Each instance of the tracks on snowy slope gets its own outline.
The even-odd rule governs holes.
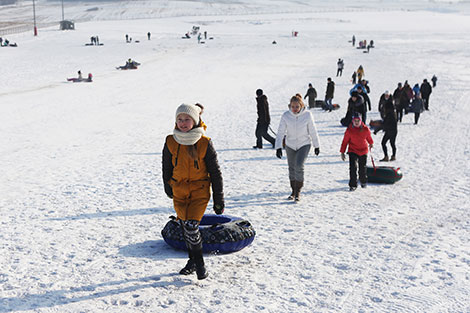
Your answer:
[[[420,212],[416,213],[416,218],[404,219],[407,223],[401,227],[409,230],[393,243],[388,245],[388,256],[383,256],[382,268],[386,268],[387,260],[392,260],[398,249],[404,245],[412,251],[421,243],[413,242],[413,238],[419,238],[424,233],[428,233],[427,242],[424,250],[418,252],[422,256],[417,258],[411,267],[402,263],[402,268],[398,273],[411,272],[407,278],[410,283],[410,287],[415,283],[419,282],[418,272],[424,255],[432,258],[433,243],[439,241],[440,233],[443,226],[443,222],[464,214],[463,210],[452,206],[455,202],[445,203],[448,197],[442,197],[438,191],[431,200],[421,203]],[[423,146],[422,137],[413,137],[413,146],[417,146],[419,140],[420,146],[425,147],[425,151],[422,151],[411,157],[423,164],[436,165],[437,169],[433,174],[429,171],[423,170],[423,175],[431,175],[436,184],[441,184],[442,178],[448,178],[447,173],[460,173],[462,164],[451,161],[455,155],[463,155],[460,150],[465,149],[465,145],[458,144],[459,139],[470,137],[470,129],[454,122],[457,120],[449,116],[462,115],[468,116],[469,112],[464,113],[466,102],[470,96],[470,92],[465,92],[455,102],[452,108],[446,108],[446,117],[439,113],[437,117],[433,116],[433,124],[437,125],[443,121],[447,121],[444,127],[447,131],[441,134],[447,136],[437,138],[437,136],[428,137],[429,144]],[[393,272],[387,273],[383,271],[379,279],[387,281],[389,296],[384,294],[376,297],[377,291],[372,288],[374,281],[379,278],[371,275],[372,269],[368,268],[367,270],[356,275],[355,282],[349,289],[347,296],[342,300],[341,307],[353,311],[361,307],[361,303],[357,303],[353,306],[346,304],[348,299],[360,291],[362,298],[371,300],[374,304],[374,308],[383,311],[414,312],[418,311],[424,307],[429,308],[442,308],[443,304],[440,299],[428,294],[419,294],[419,290],[413,295],[401,293],[403,282],[404,277],[396,277]],[[435,159],[436,149],[439,145],[451,147],[451,149],[441,149],[447,153],[440,159]],[[463,308],[465,304],[465,299],[453,299],[451,295],[446,295],[447,300],[451,299],[455,302],[455,308]],[[424,216],[424,220],[419,219],[422,212],[432,212]],[[439,273],[442,269],[435,269],[434,273]],[[466,191],[462,189],[461,193],[464,197]],[[439,144],[435,145],[435,140],[440,140]],[[425,161],[420,160],[420,156],[425,157]],[[413,198],[413,194],[409,194],[407,198]],[[443,273],[448,275],[452,277],[452,273]],[[375,262],[376,268],[380,267]],[[427,135],[422,129],[423,135]],[[362,289],[357,287],[363,285]],[[439,279],[444,280],[445,276]],[[364,288],[365,284],[369,288]]]

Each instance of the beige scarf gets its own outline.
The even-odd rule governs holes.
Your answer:
[[[204,129],[202,127],[198,127],[186,132],[182,132],[176,128],[175,128],[173,132],[173,136],[175,140],[178,144],[185,145],[194,145],[205,133]]]

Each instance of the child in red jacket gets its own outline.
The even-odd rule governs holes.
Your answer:
[[[373,148],[373,140],[369,128],[362,122],[359,114],[354,114],[352,120],[352,122],[345,132],[340,151],[342,160],[345,161],[346,157],[345,155],[346,147],[349,146],[348,151],[350,167],[350,178],[349,182],[350,190],[353,191],[357,188],[357,163],[359,166],[359,179],[361,183],[361,187],[365,189],[367,180],[366,171],[367,154],[369,149]]]

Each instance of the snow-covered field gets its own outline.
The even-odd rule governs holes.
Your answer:
[[[255,14],[245,1],[237,2],[237,14],[219,9],[209,15],[185,15],[154,19],[93,21],[77,23],[75,31],[59,32],[56,27],[41,29],[37,38],[31,32],[5,36],[20,47],[0,49],[0,312],[466,312],[470,312],[470,128],[469,17],[458,10],[425,10],[436,7],[436,2],[412,1],[415,9],[422,3],[424,10],[383,9],[382,0],[370,3],[365,11],[331,10],[305,12],[306,1],[290,1],[287,13]],[[225,183],[226,213],[249,219],[258,233],[252,245],[235,254],[206,256],[210,277],[204,281],[176,274],[186,261],[186,254],[166,246],[159,233],[173,212],[172,204],[163,191],[161,175],[161,153],[165,136],[172,131],[176,106],[184,102],[205,104],[204,118],[218,154]],[[370,83],[373,108],[368,119],[378,119],[377,103],[381,94],[407,79],[412,85],[436,74],[439,80],[431,96],[429,112],[423,113],[418,125],[413,125],[413,116],[407,115],[399,126],[397,161],[392,164],[402,169],[405,177],[395,185],[371,185],[352,193],[348,191],[348,163],[340,160],[339,149],[344,130],[338,122],[345,113],[351,74],[361,64]],[[314,114],[321,141],[321,153],[317,158],[312,152],[306,163],[306,183],[300,204],[285,201],[289,188],[286,159],[279,160],[267,144],[263,150],[253,150],[256,118],[255,90],[262,87],[269,99],[274,131],[292,95],[305,92],[310,81],[323,97],[329,75],[336,83],[335,101],[342,109],[329,113],[315,108]],[[198,45],[196,39],[184,40],[180,37],[197,24],[214,39]],[[353,34],[359,39],[375,40],[376,46],[369,55],[353,48],[349,42]],[[65,80],[80,71],[94,74],[94,83],[70,83]],[[129,57],[143,63],[137,71],[116,71]],[[335,78],[337,58],[345,59],[344,77]],[[378,133],[372,155],[376,161],[383,156]],[[186,1],[165,1],[170,8],[186,9]],[[97,34],[104,46],[84,46]],[[141,43],[125,44],[125,33]],[[211,1],[214,7],[225,7],[227,1]],[[253,1],[253,6],[266,7],[268,1]],[[299,31],[299,37],[291,37],[292,30]],[[465,4],[446,4],[451,9]],[[149,30],[153,39],[145,39]]]

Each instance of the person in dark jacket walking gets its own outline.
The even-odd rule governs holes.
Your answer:
[[[257,111],[258,117],[256,129],[255,134],[257,139],[256,144],[253,148],[258,149],[263,149],[262,141],[262,137],[263,138],[270,142],[274,149],[275,142],[275,138],[274,138],[268,134],[268,128],[270,124],[270,119],[269,106],[267,98],[263,93],[263,89],[259,89],[256,91],[257,99],[256,97],[257,103]]]
[[[410,100],[407,95],[403,86],[402,87],[402,83],[398,83],[398,86],[395,90],[393,94],[393,98],[397,114],[397,121],[402,122],[403,115],[403,111],[409,106],[409,102]]]
[[[429,110],[429,98],[432,92],[432,88],[427,79],[424,79],[422,85],[421,83],[420,90],[421,94],[424,104],[424,106],[425,110]]]
[[[436,87],[437,83],[437,79],[438,80],[436,76],[434,74],[431,79],[431,80],[433,84],[432,86],[433,88]]]
[[[357,169],[359,164],[359,179],[361,183],[361,187],[365,189],[367,182],[367,176],[366,165],[368,152],[373,146],[373,140],[369,128],[362,122],[359,114],[355,114],[353,117],[352,122],[345,132],[340,150],[342,161],[346,160],[345,152],[348,146],[350,177],[349,183],[350,191],[354,191],[357,187]]]
[[[371,111],[371,104],[370,99],[366,92],[364,92],[363,87],[359,86],[357,88],[357,93],[363,98],[364,102],[363,111],[361,112],[362,116],[362,120],[365,124],[366,122],[367,112],[368,110]]]
[[[386,108],[388,104],[389,103],[390,103],[392,108],[394,108],[392,96],[391,98],[389,91],[387,89],[381,96],[379,100],[378,109],[379,112],[382,119],[383,121],[385,118]]]
[[[348,101],[348,105],[346,119],[345,123],[347,127],[352,121],[352,116],[359,114],[362,116],[365,112],[366,108],[365,104],[364,99],[357,91],[353,91],[349,100]]]
[[[213,208],[216,214],[222,214],[225,206],[223,190],[223,181],[215,150],[210,139],[206,137],[200,116],[201,108],[195,105],[182,104],[178,108],[175,115],[176,122],[173,134],[167,136],[162,155],[162,166],[164,190],[167,196],[172,199],[177,218],[182,228],[185,242],[188,249],[189,259],[185,267],[179,273],[186,276],[196,271],[197,279],[205,279],[208,275],[203,259],[201,235],[199,229],[199,225],[210,199],[211,188],[214,206]]]
[[[330,113],[331,112],[333,108],[332,101],[333,97],[334,99],[335,84],[330,77],[328,78],[327,79],[327,85],[325,97],[325,102],[327,107]]]
[[[384,104],[384,117],[382,127],[384,134],[383,138],[381,143],[384,154],[384,158],[379,161],[386,161],[384,162],[392,161],[396,161],[396,145],[395,145],[397,134],[397,118],[394,107],[392,101],[386,101]],[[392,148],[392,155],[390,159],[389,158],[386,144],[389,140]],[[377,129],[374,133],[375,135],[381,129]]]
[[[411,109],[413,113],[414,111],[415,117],[415,123],[413,123],[417,126],[420,115],[420,113],[422,113],[424,109],[424,104],[420,94],[419,94],[415,96],[411,103]]]
[[[357,72],[355,71],[354,71],[351,77],[352,77],[352,84],[355,85],[356,83]]]
[[[314,108],[315,106],[315,101],[317,97],[317,93],[315,89],[310,82],[308,86],[309,87],[306,94],[305,94],[304,98],[305,100],[308,96],[308,104],[309,108]]]

